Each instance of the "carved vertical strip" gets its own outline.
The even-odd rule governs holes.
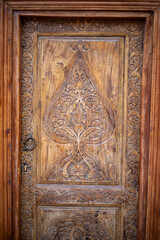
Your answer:
[[[144,25],[141,25],[140,22],[136,22],[136,27],[130,24],[128,29],[129,31],[129,54],[128,77],[128,131],[127,150],[126,173],[126,186],[129,197],[130,195],[128,204],[126,205],[125,228],[125,235],[126,239],[136,239],[137,235],[138,207],[139,180],[139,165],[140,143],[140,124],[141,92],[141,87],[142,67],[143,55],[142,57],[143,51],[143,43]]]
[[[22,50],[23,48],[22,55],[22,77],[21,82],[22,94],[21,98],[22,104],[22,134],[21,138],[22,144],[28,136],[32,135],[33,131],[33,42],[34,34],[36,34],[37,28],[37,22],[30,20],[28,21],[24,21],[23,25],[22,34]],[[33,210],[33,204],[34,206],[33,198],[34,193],[33,170],[33,151],[25,152],[22,145],[21,154],[21,170],[22,174],[21,179],[21,218],[20,235],[20,239],[33,239],[33,216],[32,218]],[[27,171],[25,171],[25,165],[27,165]]]

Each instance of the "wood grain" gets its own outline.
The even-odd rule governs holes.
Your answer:
[[[11,173],[12,165],[11,152],[12,148],[11,143],[11,134],[12,126],[11,128],[12,105],[11,101],[12,79],[12,29],[12,14],[11,10],[9,10],[5,9],[5,14],[4,37],[5,41],[4,42],[4,214],[4,239],[11,238],[12,234],[12,181],[11,183],[12,179]]]
[[[147,214],[147,218],[146,239],[149,240],[160,239],[160,182],[160,156],[159,154],[160,150],[159,146],[160,140],[160,129],[159,131],[160,115],[159,113],[160,109],[160,39],[160,9],[157,9],[155,13],[154,23],[154,27],[153,48],[153,58],[152,79],[151,102],[150,133],[150,139],[149,158],[148,183]]]
[[[56,11],[58,10],[50,11],[36,11],[36,12],[31,10],[29,11],[30,12],[22,10],[24,11],[20,11],[19,14],[21,16],[41,16],[43,17],[48,16],[52,17],[53,15],[56,17],[71,17],[69,16],[76,17],[83,17],[87,18],[94,17],[100,18],[105,17],[113,17],[126,18],[130,18],[137,17],[142,18],[146,17],[150,15],[150,13],[146,12],[138,11],[140,12],[126,11],[127,12],[121,11],[116,12],[112,11],[91,11],[93,10],[88,11],[84,10],[85,11],[78,11],[77,9],[76,13],[74,10],[72,11],[69,10],[64,12],[65,11]]]
[[[153,29],[153,25],[152,16],[148,17],[146,21],[145,32],[144,52],[143,63],[143,70],[142,87],[141,108],[141,152],[140,173],[140,179],[141,185],[140,183],[139,204],[139,216],[141,216],[140,220],[139,221],[139,225],[138,238],[141,239],[145,239],[145,238],[146,230],[145,232],[146,227],[145,223],[147,206],[147,191],[148,179],[145,177],[148,172],[149,158],[149,137],[150,131],[149,127],[150,123],[150,101],[151,95],[152,65],[152,39],[150,36],[152,33]]]
[[[20,40],[19,36],[20,36],[20,20],[16,12],[15,13],[13,17],[13,52],[13,69],[14,69],[12,77],[13,81],[12,90],[13,91],[12,98],[12,147],[15,151],[12,151],[12,158],[17,160],[12,163],[12,184],[14,187],[12,190],[12,194],[13,198],[12,201],[13,215],[14,217],[12,221],[13,225],[12,227],[13,229],[13,233],[14,239],[19,239],[19,233],[18,229],[20,228],[19,223],[19,212],[20,204],[19,200],[20,194],[20,151],[21,129],[21,119],[20,117],[21,113],[20,86],[20,78],[21,74],[20,65],[20,58],[19,60],[20,52],[20,46],[21,48]]]
[[[0,238],[3,239],[4,237],[4,221],[3,223],[4,215],[4,198],[3,200],[4,194],[4,165],[3,150],[4,144],[3,146],[4,141],[3,130],[3,71],[3,57],[4,59],[3,51],[4,33],[4,21],[3,17],[4,9],[3,0],[1,0],[0,3],[0,42],[1,49],[0,54],[0,124],[0,137],[1,141],[0,148]]]
[[[97,1],[95,4],[95,1],[77,1],[79,2],[73,1],[45,1],[45,5],[44,6],[43,1],[28,1],[27,5],[25,1],[17,2],[19,1],[12,1],[10,2],[6,2],[6,4],[10,7],[15,10],[26,10],[24,9],[31,10],[59,10],[83,10],[81,11],[88,10],[117,10],[121,11],[128,10],[134,11],[135,10],[142,11],[147,10],[145,11],[150,11],[156,9],[158,5],[159,7],[159,2],[139,2],[135,1],[130,2],[124,1],[118,1],[114,2],[110,1]]]

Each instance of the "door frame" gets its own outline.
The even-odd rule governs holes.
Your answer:
[[[0,150],[0,239],[19,239],[20,197],[20,135],[21,131],[20,106],[20,20],[21,16],[37,16],[76,17],[93,17],[128,18],[142,18],[146,20],[144,45],[143,66],[141,97],[141,117],[140,146],[141,150],[140,155],[139,209],[138,228],[138,240],[156,240],[160,239],[160,211],[159,207],[160,195],[160,130],[159,126],[160,120],[160,28],[160,2],[143,0],[143,2],[136,1],[132,2],[130,0],[126,1],[96,1],[92,0],[84,1],[32,1],[6,1],[0,0],[0,45],[2,49],[0,53],[0,135],[1,139]]]

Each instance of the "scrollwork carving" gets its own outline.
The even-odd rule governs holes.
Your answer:
[[[75,181],[85,180],[90,181],[95,181],[95,177],[101,180],[106,179],[105,173],[100,166],[98,156],[95,158],[87,149],[87,144],[91,145],[96,144],[102,144],[112,137],[115,127],[115,117],[111,106],[107,100],[102,99],[96,86],[95,80],[91,77],[84,58],[83,51],[89,50],[89,43],[82,41],[74,42],[70,46],[73,51],[76,51],[71,68],[57,94],[53,96],[46,107],[44,119],[44,129],[47,136],[55,142],[61,144],[71,144],[74,146],[72,152],[61,155],[64,157],[59,157],[57,161],[57,165],[59,169],[51,165],[47,174],[49,180],[53,180],[58,178],[59,181],[65,179]]]
[[[116,209],[110,210],[106,209],[94,211],[88,211],[82,210],[77,213],[77,210],[70,210],[70,214],[68,215],[69,211],[66,209],[64,209],[64,213],[62,213],[62,210],[56,211],[50,209],[48,213],[47,213],[45,209],[40,209],[43,214],[44,218],[48,218],[47,217],[49,213],[50,217],[50,221],[46,223],[45,229],[42,230],[38,229],[39,235],[39,239],[47,240],[52,239],[59,240],[64,239],[83,240],[81,239],[106,240],[114,240],[116,235],[116,221],[115,216]],[[52,216],[51,218],[51,214],[53,214]],[[54,216],[55,213],[55,218]]]
[[[22,93],[21,97],[22,107],[22,132],[21,141],[23,145],[23,143],[28,137],[32,135],[33,131],[33,39],[37,29],[37,23],[31,20],[31,21],[23,21],[22,38],[22,72],[21,87]],[[22,171],[21,178],[21,218],[20,235],[20,239],[33,239],[33,229],[32,231],[33,225],[32,219],[33,207],[33,200],[34,194],[33,187],[34,189],[33,180],[33,153],[24,151],[24,146],[22,145],[21,162],[21,167]],[[27,171],[23,171],[25,165],[27,165]]]
[[[73,204],[88,204],[86,205],[95,204],[114,204],[127,203],[131,198],[131,190],[125,190],[127,189],[119,190],[107,190],[101,189],[103,190],[97,190],[91,189],[87,192],[86,189],[72,189],[67,190],[63,189],[64,190],[56,189],[46,189],[48,190],[42,189],[36,189],[37,201],[38,204],[51,204],[55,203],[62,204],[66,204],[69,202]]]

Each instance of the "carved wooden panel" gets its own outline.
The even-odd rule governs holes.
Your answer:
[[[38,207],[37,212],[37,218],[38,226],[37,230],[39,239],[47,240],[56,239],[54,240],[67,239],[85,240],[87,239],[102,240],[106,240],[119,239],[121,229],[120,218],[120,209],[112,207],[113,208],[75,208],[77,207],[72,208],[70,207],[66,208],[62,207]]]
[[[21,239],[54,239],[54,233],[58,239],[114,239],[136,239],[137,229],[139,158],[140,101],[141,97],[141,82],[143,47],[144,24],[143,20],[116,20],[112,21],[107,19],[51,19],[23,19],[22,40],[22,151],[21,166],[22,170],[21,183]],[[32,151],[26,151],[23,144],[25,140],[33,137],[36,141],[36,148]],[[87,233],[87,226],[97,230]],[[98,227],[102,225],[100,233]],[[69,209],[70,204],[74,206]]]
[[[80,37],[72,37],[59,36],[55,37],[38,37],[38,71],[37,80],[35,86],[36,91],[35,94],[36,101],[35,105],[37,116],[37,138],[40,148],[37,148],[37,154],[40,182],[51,182],[64,183],[68,182],[73,183],[116,184],[120,183],[121,177],[121,163],[123,156],[122,138],[125,138],[123,114],[125,111],[123,102],[124,94],[122,96],[123,74],[123,38],[117,37],[112,37],[108,38],[104,37],[89,37],[90,40]]]

